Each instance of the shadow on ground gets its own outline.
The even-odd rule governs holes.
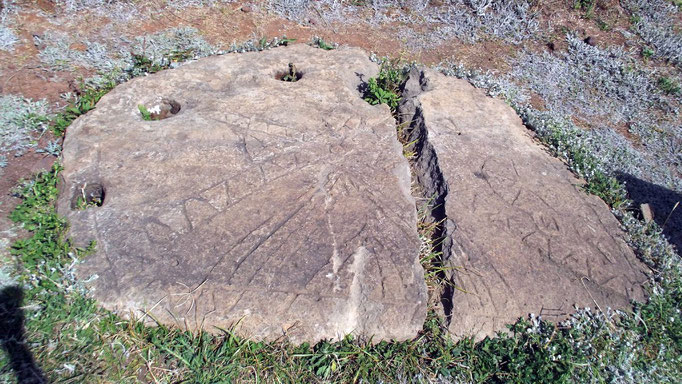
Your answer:
[[[647,182],[628,174],[619,174],[617,176],[620,181],[624,182],[630,199],[634,201],[638,210],[641,204],[648,203],[652,209],[654,221],[663,228],[663,232],[669,242],[675,246],[678,252],[682,252],[682,194],[665,188],[658,185]],[[679,204],[676,209],[672,210],[678,202]]]
[[[3,350],[6,355],[9,366],[0,368],[0,372],[10,368],[14,373],[17,379],[18,383],[25,384],[47,383],[42,371],[36,363],[28,347],[24,338],[24,315],[21,307],[23,299],[23,293],[22,289],[16,286],[3,287],[0,293],[0,344]]]

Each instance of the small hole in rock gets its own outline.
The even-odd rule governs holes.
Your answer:
[[[75,210],[81,210],[93,207],[99,207],[103,204],[105,196],[105,190],[101,183],[84,183],[78,186],[71,201],[71,208]]]
[[[138,104],[138,109],[141,115],[143,120],[148,121],[162,120],[172,116],[176,114],[180,111],[181,107],[180,103],[172,99],[163,98],[161,101],[148,108],[148,107],[142,104]]]
[[[275,76],[276,79],[287,82],[295,82],[299,80],[303,77],[303,73],[301,71],[297,71],[297,69],[294,63],[289,63],[286,71],[277,72]]]

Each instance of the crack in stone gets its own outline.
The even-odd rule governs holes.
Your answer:
[[[406,135],[405,142],[413,143],[416,156],[410,163],[412,170],[416,177],[416,181],[423,192],[424,198],[431,200],[431,207],[429,221],[433,223],[438,223],[433,234],[434,246],[434,252],[441,255],[438,264],[445,265],[450,258],[453,245],[450,235],[455,229],[454,223],[448,219],[445,207],[445,201],[449,192],[449,188],[438,163],[438,158],[433,146],[429,140],[428,131],[424,120],[422,108],[417,96],[429,90],[429,83],[423,72],[414,67],[410,72],[406,81],[402,88],[402,99],[397,111],[400,126],[405,126],[404,131]],[[452,317],[453,307],[452,299],[454,292],[454,284],[443,284],[439,299],[443,307],[446,321],[448,326]],[[439,274],[439,278],[445,280],[452,280],[443,270]]]

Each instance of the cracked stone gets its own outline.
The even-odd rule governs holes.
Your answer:
[[[105,308],[141,316],[146,312],[163,323],[215,331],[237,325],[236,332],[255,339],[273,340],[285,336],[294,342],[337,339],[349,334],[403,340],[415,337],[425,321],[427,296],[423,272],[418,260],[415,201],[410,194],[410,170],[395,135],[395,123],[387,106],[371,106],[362,100],[357,87],[379,71],[363,50],[347,48],[328,51],[297,45],[264,52],[226,55],[207,58],[120,85],[101,99],[96,109],[74,121],[65,138],[59,212],[70,220],[70,234],[79,246],[97,240],[97,250],[78,267],[78,276],[84,280],[97,275],[90,285],[94,296]],[[69,198],[88,180],[99,180],[106,188],[106,203],[97,209],[71,210]],[[158,94],[182,104],[172,118],[149,123],[140,119],[137,105],[152,105]],[[306,75],[294,84],[278,81],[274,75],[292,62]]]
[[[463,80],[448,77],[430,70],[413,70],[406,85],[400,112],[410,124],[410,141],[419,138],[420,151],[416,166],[417,179],[427,196],[434,196],[438,205],[444,207],[436,219],[446,219],[443,247],[444,257],[452,268],[455,288],[446,292],[445,300],[451,304],[449,330],[457,337],[473,336],[477,340],[505,330],[505,325],[531,313],[553,321],[565,319],[575,307],[628,308],[630,300],[643,300],[644,294],[641,285],[647,280],[646,269],[626,243],[618,222],[602,200],[581,190],[580,183],[561,161],[550,156],[533,138],[513,109],[500,100],[490,98]]]

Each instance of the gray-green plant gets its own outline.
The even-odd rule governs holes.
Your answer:
[[[13,1],[7,0],[3,0],[0,4],[0,50],[11,50],[18,39],[11,26],[14,24],[13,18],[17,11],[17,6]]]
[[[19,96],[11,95],[0,95],[0,152],[13,152],[17,155],[21,155],[30,148],[36,147],[37,139],[48,127],[48,103],[44,100],[34,101]]]
[[[682,66],[682,31],[679,27],[679,16],[682,9],[667,0],[624,0],[619,3],[632,15],[632,29],[646,42],[656,48],[655,55],[661,58],[669,61],[678,67]]]
[[[0,25],[0,50],[4,50],[6,51],[11,50],[18,40],[17,36],[11,28],[5,25]]]
[[[240,43],[233,43],[230,47],[225,53],[239,53],[259,51],[275,48],[281,46],[286,45],[291,42],[295,41],[295,39],[290,39],[285,36],[281,36],[269,40],[266,38],[248,40],[248,41]]]
[[[526,103],[529,94],[534,93],[540,96],[545,102],[546,113],[553,115],[555,120],[570,120],[570,116],[581,117],[589,129],[581,130],[581,140],[591,153],[602,158],[601,162],[609,171],[626,173],[673,190],[682,190],[682,180],[674,175],[682,171],[682,167],[675,149],[682,138],[679,123],[680,100],[673,95],[666,95],[658,86],[658,75],[638,61],[636,55],[621,48],[602,48],[590,46],[576,36],[569,34],[566,38],[568,47],[566,52],[552,53],[524,52],[511,61],[512,70],[509,76],[491,76],[475,75],[475,80],[494,93],[502,93],[516,104]],[[627,124],[630,135],[638,138],[646,146],[636,146],[613,128]]]
[[[320,18],[330,24],[341,21],[364,22],[374,27],[381,27],[391,24],[398,27],[397,35],[401,39],[408,40],[421,46],[435,46],[450,38],[458,38],[472,43],[490,37],[501,39],[507,43],[518,44],[525,40],[532,38],[539,29],[538,18],[531,1],[521,0],[457,0],[442,2],[433,2],[429,0],[402,0],[398,2],[391,0],[377,0],[349,3],[336,0],[269,0],[265,6],[269,11],[298,23],[307,23],[311,17]],[[426,33],[419,27],[425,24],[432,26]]]
[[[37,154],[38,153],[43,153],[58,157],[62,150],[62,147],[58,140],[50,140],[45,147],[36,149]]]

